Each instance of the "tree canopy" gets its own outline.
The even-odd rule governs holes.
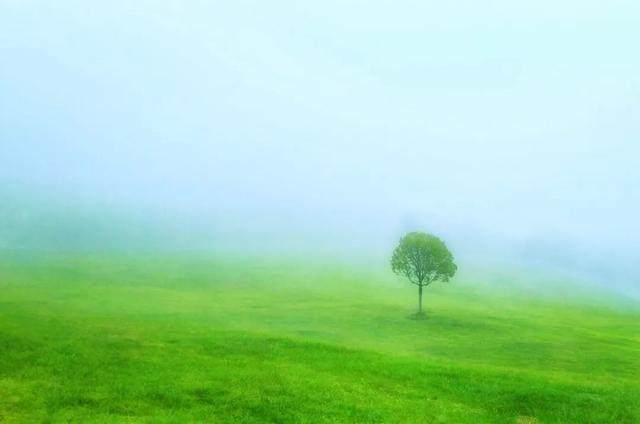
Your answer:
[[[402,237],[392,256],[391,263],[392,270],[397,274],[405,277],[412,283],[418,285],[426,286],[435,281],[441,281],[445,282],[454,276],[457,268],[453,260],[453,256],[443,241],[435,236],[421,232],[411,232]]]

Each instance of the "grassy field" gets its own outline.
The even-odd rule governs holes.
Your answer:
[[[607,301],[569,300],[565,297],[533,296],[524,291],[467,279],[426,289],[425,303],[429,317],[425,320],[410,319],[417,299],[412,287],[381,271],[327,264],[208,257],[202,254],[169,256],[34,255],[7,253],[0,256],[0,422],[371,422],[640,423],[640,311],[627,304],[623,307]]]

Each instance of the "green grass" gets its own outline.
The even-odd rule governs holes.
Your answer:
[[[417,297],[413,289],[385,272],[325,264],[207,257],[203,255],[128,256],[72,255],[33,255],[5,253],[0,258],[0,422],[375,422],[640,423],[640,312],[632,306],[585,299],[570,301],[565,297],[539,296],[503,284],[498,288],[472,278],[426,289],[427,320],[411,319]]]

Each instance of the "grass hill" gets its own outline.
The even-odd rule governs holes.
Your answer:
[[[0,422],[359,422],[552,423],[632,423],[640,421],[640,310],[629,304],[581,296],[573,300],[569,289],[564,296],[535,296],[504,283],[496,287],[472,276],[444,285],[434,285],[425,291],[426,320],[411,319],[417,298],[413,288],[385,272],[314,262],[253,260],[200,255],[44,255],[7,253],[0,256]]]

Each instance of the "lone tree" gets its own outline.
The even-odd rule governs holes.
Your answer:
[[[447,282],[453,277],[457,269],[452,255],[442,240],[435,236],[421,232],[411,232],[402,237],[394,251],[391,260],[391,267],[394,273],[407,278],[409,282],[418,286],[419,298],[418,315],[423,315],[422,306],[422,296],[423,288],[435,281]]]

